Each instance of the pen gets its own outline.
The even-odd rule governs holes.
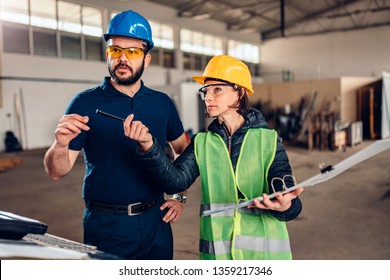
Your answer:
[[[103,116],[111,117],[111,118],[119,120],[123,122],[126,120],[124,119],[119,117],[105,112],[98,109],[96,111],[97,114],[105,115]]]

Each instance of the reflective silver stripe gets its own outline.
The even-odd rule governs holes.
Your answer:
[[[226,254],[230,254],[231,252],[231,242],[230,240],[220,241],[213,242],[213,241],[200,240],[200,243],[199,248],[201,253],[211,254],[213,255]]]
[[[200,209],[200,215],[203,215],[203,212],[206,211],[221,208],[227,207],[231,207],[236,205],[236,203],[220,203],[216,204],[201,204]],[[213,217],[222,216],[234,216],[235,212],[235,209],[233,208],[231,209],[223,212],[219,212],[212,215]]]
[[[291,252],[289,240],[272,239],[268,239],[260,238],[252,236],[236,236],[234,244],[235,248],[239,249],[255,251],[262,252],[271,252],[280,253]]]
[[[235,248],[240,249],[252,251],[262,252],[285,253],[291,252],[289,240],[285,240],[269,239],[259,238],[251,236],[237,236],[235,240]],[[231,254],[231,240],[219,241],[214,242],[210,241],[200,240],[200,252],[210,254],[216,255],[223,254]]]
[[[219,209],[227,207],[233,207],[237,205],[234,203],[228,203],[224,204],[220,203],[222,204],[206,204],[201,206],[201,216],[204,211],[208,211],[216,209]],[[255,214],[257,215],[266,213],[264,211],[264,210],[257,208],[248,208],[244,207],[246,208],[238,208],[239,212],[244,213],[251,214]],[[213,217],[222,216],[234,216],[235,212],[235,208],[231,208],[224,211],[218,212],[211,214]]]

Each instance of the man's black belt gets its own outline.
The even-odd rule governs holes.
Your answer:
[[[126,205],[116,205],[101,203],[100,202],[88,201],[86,203],[86,208],[90,210],[92,210],[111,213],[116,214],[126,214],[130,216],[138,215],[143,213],[149,209],[156,205],[159,200],[154,200],[156,201],[144,202],[138,202]]]

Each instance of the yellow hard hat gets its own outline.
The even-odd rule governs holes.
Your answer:
[[[239,60],[233,57],[226,55],[218,55],[211,58],[206,67],[204,71],[202,76],[196,76],[192,77],[194,81],[198,82],[204,86],[206,78],[212,79],[216,79],[225,81],[242,87],[246,89],[248,96],[254,92],[252,85],[251,78],[251,74],[246,64]]]

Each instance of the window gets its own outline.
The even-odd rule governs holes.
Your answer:
[[[26,25],[11,26],[3,25],[3,40],[4,52],[8,52],[19,53],[29,54],[30,53],[29,46],[29,33],[28,29]]]
[[[3,22],[3,39],[5,47],[5,51],[21,53],[30,53],[30,45],[32,45],[32,51],[34,55],[59,56],[69,58],[75,58],[91,60],[104,60],[104,53],[102,47],[102,11],[94,8],[59,0],[0,0],[1,7],[0,14],[0,18]],[[61,49],[61,54],[57,53],[59,48]],[[80,49],[85,46],[85,50]],[[56,40],[59,36],[60,41]],[[29,37],[30,32],[33,35]],[[60,46],[56,46],[59,42]]]
[[[167,49],[173,49],[174,47],[174,34],[173,27],[169,26],[169,25],[157,23],[152,21],[149,21],[150,24],[152,29],[153,41],[155,45],[155,47],[159,47]]]
[[[202,55],[196,54],[194,54],[193,57],[194,65],[194,69],[197,70],[201,70],[203,69],[202,60]]]
[[[0,12],[0,16],[1,20],[19,23],[25,24],[29,24],[28,5],[28,0],[0,0],[1,9]]]
[[[232,40],[228,40],[228,54],[239,59],[247,62],[258,63],[259,63],[259,50],[258,46]]]
[[[212,56],[217,55],[223,54],[223,42],[222,38],[185,29],[182,29],[180,33],[180,41],[181,39],[180,47],[183,52],[183,65],[184,69],[191,70],[203,70],[209,60]]]
[[[175,66],[175,60],[174,51],[172,50],[164,50],[164,49],[162,50],[163,54],[163,67],[168,68],[174,68]]]
[[[251,69],[252,75],[256,76],[260,76],[260,64],[253,64]]]
[[[102,12],[99,10],[94,8],[82,6],[82,33],[84,34],[93,36],[101,38],[103,34],[102,25]]]
[[[260,74],[260,65],[257,63],[258,64],[246,62],[244,60],[244,62],[248,67],[253,77],[254,76],[258,76],[259,78]]]
[[[167,68],[175,68],[176,64],[175,63],[175,54],[174,50],[158,48],[153,48],[150,52],[152,59],[150,63],[152,65],[161,66]]]
[[[81,36],[76,34],[72,34],[68,33],[68,34],[63,33],[61,36],[61,56],[65,58],[81,59]]]
[[[49,0],[0,0],[3,9],[0,12],[0,20],[15,22],[24,24],[52,29],[56,29],[76,33],[80,33],[93,36],[100,37],[102,36],[102,11],[94,8],[71,3],[65,1]],[[58,15],[56,7],[58,1]],[[30,17],[29,14],[29,5],[30,7]]]
[[[103,47],[101,38],[97,38],[92,36],[85,36],[85,41],[86,59],[88,60],[92,60],[101,61],[105,60],[105,56],[104,55],[105,53]]]
[[[66,2],[62,1],[59,1],[58,4],[58,29],[61,30],[70,32],[75,33],[81,33],[81,6],[79,5]]]
[[[260,76],[259,54],[259,50],[258,46],[250,44],[232,40],[228,40],[228,54],[237,58],[245,62],[247,65],[253,76]]]
[[[77,1],[57,0],[0,0],[0,16],[3,38],[4,52],[10,52],[48,56],[101,61],[105,61],[104,48],[102,37],[103,10],[78,4]],[[259,60],[259,46],[232,40],[227,41],[227,38],[181,28],[178,34],[173,26],[156,22],[149,20],[152,30],[153,39],[155,46],[151,51],[152,59],[151,64],[167,68],[177,67],[176,48],[175,43],[180,42],[180,49],[183,56],[182,60],[184,69],[191,70],[203,70],[212,56],[227,53],[244,61],[248,66],[253,74],[257,75],[260,71]],[[175,38],[175,35],[180,35],[180,38]],[[118,13],[112,13],[112,17]]]
[[[84,36],[85,40],[85,56],[86,60],[104,61],[105,60],[102,37],[103,33],[102,24],[102,12],[99,10],[94,8],[82,6],[82,33],[86,35]]]
[[[214,36],[209,35],[205,35],[204,38],[204,54],[213,56],[214,55],[222,54],[223,52],[223,46],[222,39],[219,39],[215,40]]]
[[[223,42],[222,38],[215,36],[189,30],[185,29],[181,29],[180,34],[180,49],[184,52],[189,52],[201,54],[214,56],[215,55],[219,55],[223,53]]]
[[[208,62],[211,58],[212,56],[203,55],[199,54],[184,52],[183,55],[183,68],[187,70],[203,70],[206,66]]]
[[[159,50],[158,48],[154,48],[150,51],[151,59],[152,57],[150,64],[152,65],[156,65],[156,66],[160,65],[160,59]]]
[[[57,29],[56,10],[56,1],[54,0],[30,0],[30,4],[31,16],[30,18],[31,22],[30,24],[34,26],[43,27],[53,29]]]
[[[57,45],[56,34],[54,30],[52,30],[46,31],[48,30],[42,31],[35,30],[33,31],[34,53],[35,55],[39,55],[57,57]]]
[[[183,68],[186,69],[193,69],[192,65],[191,64],[191,54],[189,53],[183,53]]]
[[[151,52],[152,58],[152,62],[151,60],[152,65],[158,65],[167,68],[174,68],[175,66],[174,43],[174,31],[172,26],[151,21],[149,21],[151,26],[152,30],[153,41],[155,45],[154,50],[153,48]]]

